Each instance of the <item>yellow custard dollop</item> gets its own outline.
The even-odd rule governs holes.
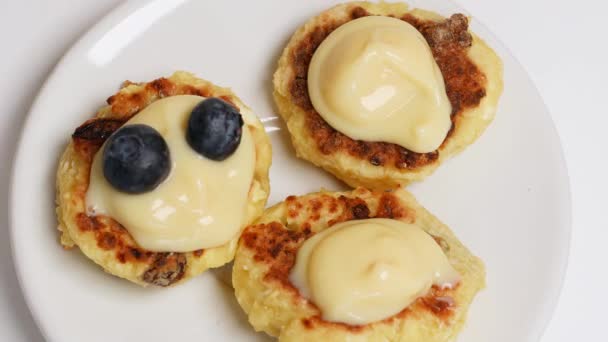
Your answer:
[[[313,55],[308,72],[308,89],[311,102],[322,118],[334,128],[353,139],[394,143],[414,152],[423,153],[434,151],[441,145],[451,127],[451,105],[446,93],[443,77],[428,44],[420,32],[407,22],[393,18],[381,16],[369,16],[351,21],[337,28],[323,41]]]
[[[368,323],[386,318],[398,313],[418,298],[425,295],[433,285],[448,287],[455,285],[459,280],[459,275],[451,265],[440,247],[429,234],[417,226],[396,220],[375,218],[371,219],[350,221],[339,223],[317,234],[305,241],[298,251],[295,265],[290,272],[290,280],[303,296],[313,302],[320,310],[325,320],[356,325]]]
[[[130,194],[121,192],[113,188],[103,176],[102,163],[103,146],[94,158],[86,200],[87,208],[90,214],[110,216],[125,227],[140,246],[151,251],[187,252],[221,245],[234,238],[243,225],[250,186],[253,178],[255,163],[255,148],[253,138],[247,126],[243,127],[240,145],[232,155],[223,161],[213,161],[199,154],[190,147],[186,139],[187,122],[192,109],[206,98],[192,95],[181,95],[164,98],[152,103],[128,121],[125,125],[138,124],[146,124],[156,129],[164,138],[170,151],[172,167],[168,178],[152,191],[140,194]]]

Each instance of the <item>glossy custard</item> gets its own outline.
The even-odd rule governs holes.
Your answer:
[[[171,170],[167,179],[152,191],[140,194],[130,194],[118,191],[109,184],[103,175],[102,164],[102,153],[97,153],[92,164],[89,187],[86,198],[87,209],[90,215],[108,215],[124,226],[140,246],[151,251],[187,252],[221,245],[232,239],[239,231],[243,223],[249,191],[254,172],[255,160],[255,148],[252,136],[246,125],[243,127],[240,145],[232,155],[223,161],[214,161],[206,158],[192,149],[186,139],[186,132],[189,116],[195,106],[206,98],[190,95],[170,96],[153,102],[124,125],[145,124],[157,130],[167,142],[171,156]]]
[[[311,300],[320,310],[325,320],[357,325],[384,319],[400,312],[418,298],[425,295],[433,285],[448,287],[455,285],[459,280],[459,275],[450,264],[447,258],[439,246],[430,235],[416,225],[396,220],[372,219],[349,221],[337,224],[315,235],[304,243],[297,252],[296,263],[290,274],[290,280],[303,296]]]
[[[398,19],[381,16],[368,16],[351,21],[337,28],[323,41],[313,55],[308,72],[308,87],[311,103],[324,120],[337,130],[354,139],[368,141],[379,141],[397,144],[409,150],[420,153],[432,152],[442,144],[451,126],[451,105],[447,96],[442,74],[424,37],[411,24]]]

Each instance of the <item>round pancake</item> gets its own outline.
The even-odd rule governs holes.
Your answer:
[[[361,187],[349,192],[320,192],[299,197],[291,196],[284,201],[266,210],[258,221],[244,230],[238,245],[233,268],[232,280],[237,300],[248,316],[250,324],[258,331],[263,331],[284,341],[420,341],[431,342],[448,341],[455,337],[463,325],[467,310],[476,293],[485,286],[485,271],[482,261],[470,253],[446,226],[416,202],[413,196],[401,188],[391,192],[373,192]],[[461,282],[452,289],[433,288],[425,295],[396,315],[377,322],[356,326],[326,321],[321,318],[321,313],[315,305],[301,296],[289,280],[289,272],[294,265],[298,249],[306,239],[336,223],[366,218],[389,218],[417,224],[434,238],[441,247],[451,264],[461,275]]]
[[[274,97],[279,113],[286,122],[297,155],[328,171],[351,186],[363,186],[376,189],[387,189],[421,180],[438,167],[446,158],[457,153],[475,141],[493,119],[502,89],[502,63],[499,57],[478,37],[468,31],[468,19],[460,13],[446,19],[434,13],[418,9],[410,10],[404,3],[387,3],[351,2],[334,7],[311,19],[294,34],[280,57],[274,77]],[[415,153],[395,144],[354,140],[332,128],[313,108],[308,94],[307,75],[310,61],[316,49],[331,32],[344,23],[368,15],[381,15],[399,18],[411,24],[421,32],[430,46],[434,57],[443,75],[447,94],[452,106],[452,128],[438,150],[428,153]]]
[[[83,253],[109,273],[143,286],[151,284],[159,286],[170,286],[201,273],[209,268],[218,267],[233,259],[238,239],[238,235],[223,245],[217,247],[185,253],[153,252],[141,248],[122,225],[110,217],[101,215],[87,216],[85,198],[89,183],[89,175],[93,157],[108,136],[152,102],[165,97],[188,94],[209,97],[219,97],[239,108],[246,126],[252,134],[256,151],[256,162],[253,180],[248,194],[249,198],[245,222],[250,223],[262,214],[269,192],[268,170],[271,162],[271,148],[269,140],[259,120],[230,89],[219,87],[185,72],[177,72],[168,78],[161,78],[148,83],[137,83],[125,82],[120,90],[107,100],[108,105],[100,109],[95,116],[76,129],[71,140],[61,158],[57,172],[57,215],[62,245],[67,248],[78,246]]]

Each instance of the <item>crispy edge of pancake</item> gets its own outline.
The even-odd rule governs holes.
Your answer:
[[[394,165],[375,165],[370,161],[354,155],[348,151],[341,150],[326,154],[321,151],[309,130],[306,111],[293,102],[290,87],[296,73],[292,61],[292,55],[303,39],[307,38],[317,27],[338,20],[351,20],[351,15],[356,8],[362,8],[373,15],[392,15],[399,17],[408,14],[420,20],[439,22],[446,19],[433,12],[418,9],[410,10],[405,3],[385,3],[353,2],[336,6],[311,19],[296,31],[283,51],[273,78],[275,103],[288,128],[297,156],[323,168],[351,186],[363,186],[374,189],[386,189],[408,184],[415,181],[420,181],[433,172],[444,160],[461,151],[479,137],[494,118],[498,101],[503,89],[502,62],[496,54],[481,38],[469,32],[472,37],[472,44],[467,53],[469,58],[486,77],[485,94],[478,106],[464,109],[453,118],[453,130],[448,136],[438,151],[438,156],[431,158],[421,166],[412,168],[399,168]]]
[[[263,331],[284,341],[320,341],[324,340],[341,341],[384,341],[388,340],[433,342],[448,341],[455,337],[463,326],[468,308],[477,292],[485,287],[485,269],[482,261],[473,255],[456,237],[451,230],[419,204],[411,194],[401,188],[391,192],[373,192],[361,187],[349,192],[329,192],[323,191],[298,197],[290,196],[284,201],[266,210],[256,223],[246,228],[242,235],[238,245],[233,268],[232,279],[237,301],[247,314],[250,323],[256,331]],[[462,280],[454,290],[442,290],[432,289],[430,293],[396,315],[381,321],[359,326],[328,322],[323,320],[318,309],[310,302],[303,298],[288,280],[289,271],[294,263],[298,248],[306,239],[336,223],[356,219],[364,219],[370,217],[383,217],[396,219],[417,224],[434,237],[445,253],[453,267],[461,274]]]
[[[94,118],[87,121],[77,129],[60,159],[56,177],[56,212],[61,233],[60,243],[67,249],[77,245],[85,255],[99,265],[107,272],[142,286],[150,285],[169,286],[201,273],[209,268],[218,267],[232,260],[240,234],[221,246],[185,253],[164,253],[148,251],[138,246],[126,229],[110,217],[102,216],[89,217],[86,213],[85,197],[89,182],[89,174],[93,156],[108,135],[118,128],[131,117],[154,101],[167,96],[187,94],[221,97],[239,108],[254,140],[256,152],[256,161],[243,228],[262,214],[270,191],[268,172],[271,162],[271,144],[260,121],[251,111],[230,89],[220,87],[186,72],[177,72],[168,78],[162,78],[146,83],[125,82],[120,90],[107,100],[108,104],[97,112]]]

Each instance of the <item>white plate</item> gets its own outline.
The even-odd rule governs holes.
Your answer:
[[[54,213],[54,175],[58,158],[74,128],[94,113],[123,80],[150,80],[180,69],[191,71],[218,84],[232,87],[266,122],[274,147],[271,205],[291,194],[303,194],[324,187],[337,189],[341,186],[325,172],[295,158],[282,123],[274,117],[270,81],[279,53],[293,31],[308,18],[331,5],[326,1],[158,1],[146,3],[130,2],[116,9],[89,32],[67,53],[43,87],[30,112],[16,155],[12,193],[12,232],[15,261],[27,302],[41,330],[49,341],[240,341],[265,339],[264,335],[252,332],[231,293],[210,272],[171,289],[143,289],[106,274],[76,251],[65,251],[59,246]],[[466,328],[459,340],[468,342],[537,341],[552,312],[561,286],[568,248],[570,224],[570,203],[567,177],[559,141],[548,113],[534,86],[522,68],[498,41],[481,25],[473,20],[472,28],[496,49],[504,61],[505,89],[495,121],[477,142],[460,155],[449,161],[424,182],[410,187],[422,203],[455,230],[460,239],[485,261],[488,269],[488,287],[474,301]],[[427,0],[413,3],[446,14],[464,11],[447,1]]]

